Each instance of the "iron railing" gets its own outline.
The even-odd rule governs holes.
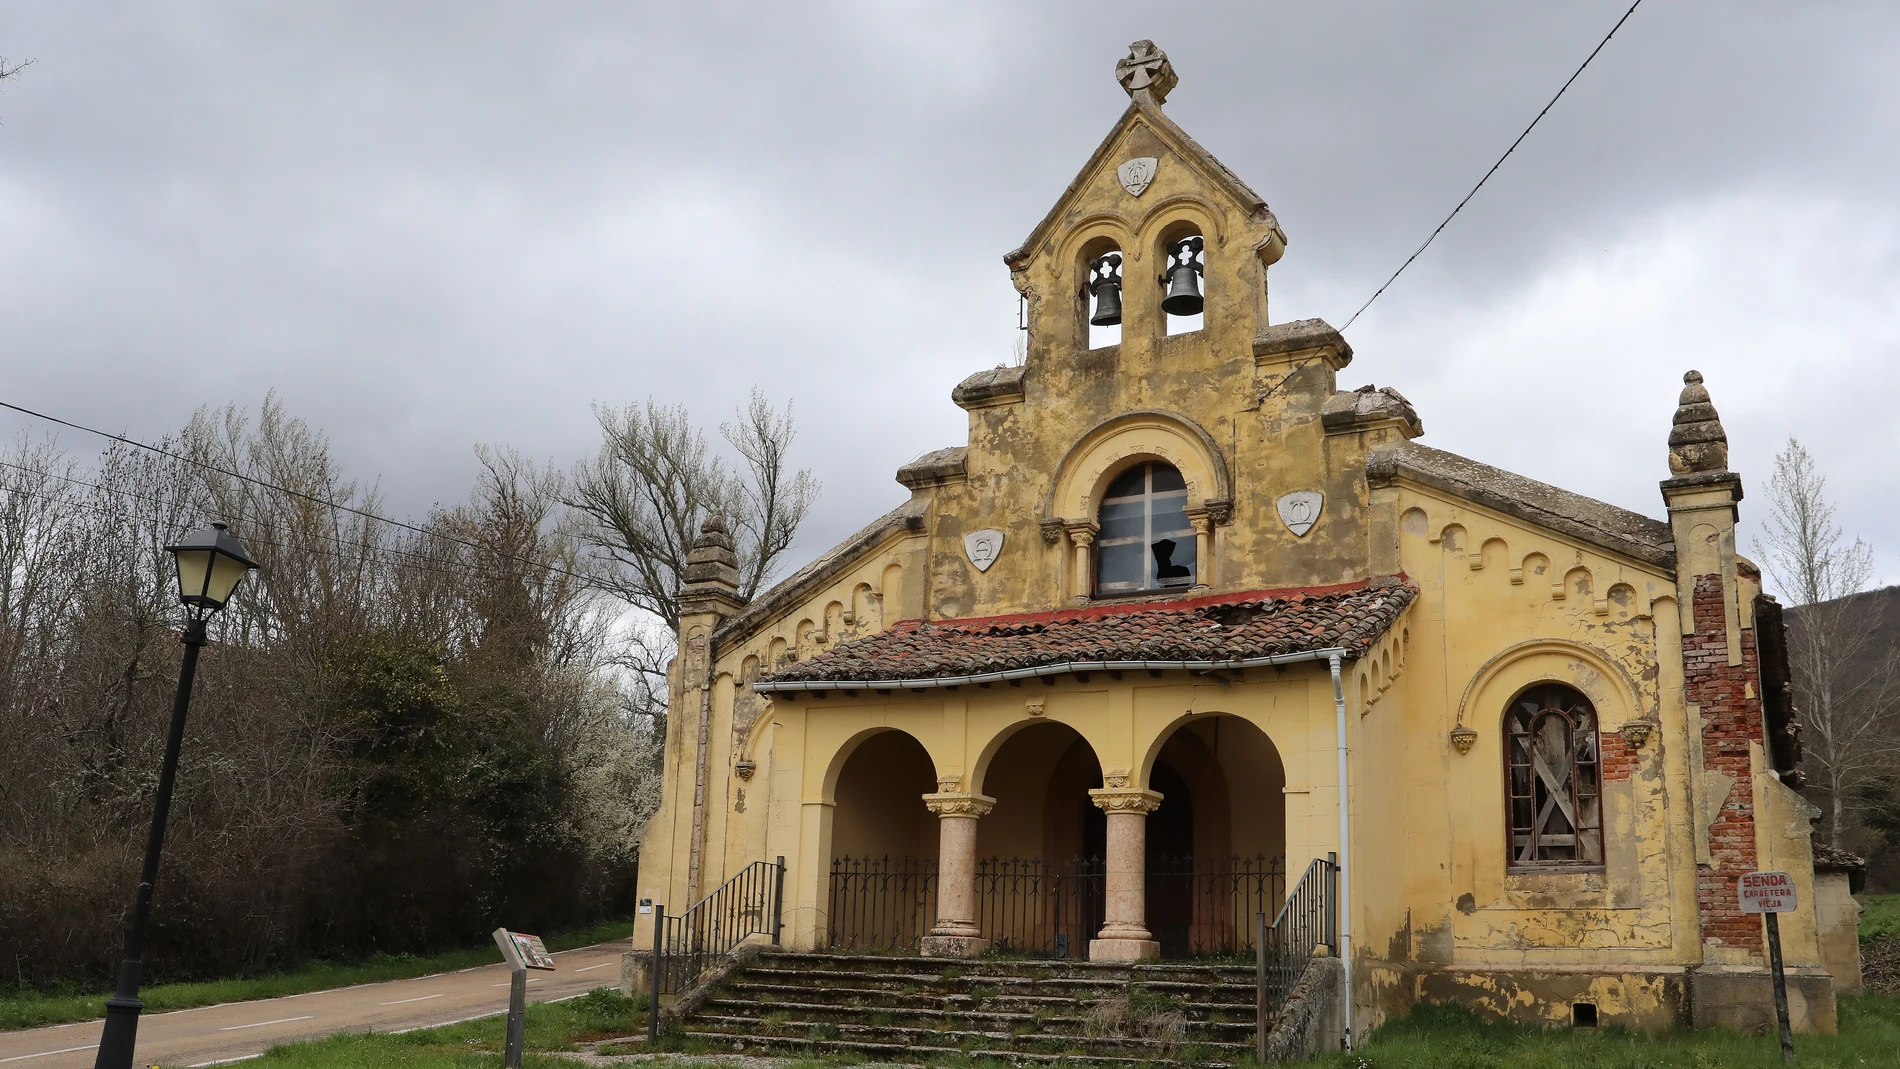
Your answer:
[[[662,906],[656,910],[653,973],[654,995],[677,994],[690,989],[717,961],[751,935],[768,934],[775,945],[781,942],[785,861],[781,855],[773,862],[752,862],[683,913],[668,916]]]
[[[936,858],[867,858],[834,858],[831,867],[828,900],[828,945],[841,949],[915,949],[935,920],[938,871]]]
[[[1257,998],[1263,1032],[1271,1016],[1277,1014],[1323,945],[1328,956],[1338,953],[1337,883],[1338,875],[1337,854],[1329,854],[1326,858],[1313,860],[1269,925],[1265,925],[1265,913],[1258,915],[1266,936],[1256,950]]]
[[[1167,957],[1231,956],[1253,950],[1252,916],[1277,909],[1284,898],[1285,874],[1279,859],[1252,857],[1155,859],[1145,880],[1148,924]],[[977,927],[996,950],[1037,956],[1081,958],[1103,922],[1105,879],[1101,858],[1080,858],[1058,864],[1035,859],[993,857],[979,862],[974,878]],[[829,896],[829,944],[840,949],[914,950],[937,918],[938,868],[935,858],[839,858],[832,863]]]

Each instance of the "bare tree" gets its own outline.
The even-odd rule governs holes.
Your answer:
[[[1764,538],[1756,541],[1755,548],[1776,588],[1797,607],[1796,625],[1789,629],[1789,651],[1804,728],[1803,747],[1818,767],[1818,779],[1829,799],[1829,844],[1840,849],[1848,810],[1863,787],[1894,767],[1900,755],[1895,728],[1896,703],[1900,698],[1900,654],[1881,626],[1883,600],[1864,596],[1873,578],[1872,548],[1857,538],[1850,543],[1838,524],[1812,455],[1792,437],[1777,455],[1769,486],[1770,509]]]
[[[605,582],[628,604],[657,616],[675,631],[679,623],[678,597],[688,554],[705,517],[717,515],[742,534],[738,548],[743,596],[750,597],[774,573],[818,491],[809,470],[789,471],[788,454],[795,432],[789,404],[781,415],[755,390],[747,407],[721,430],[743,461],[743,471],[735,471],[710,450],[704,434],[695,427],[684,405],[663,406],[652,400],[618,410],[596,409],[604,437],[600,454],[577,469],[568,503],[593,521],[587,540],[613,565]]]

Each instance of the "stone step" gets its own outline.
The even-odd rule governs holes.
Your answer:
[[[1250,977],[1245,983],[1225,980],[1194,981],[1164,977],[1041,977],[995,974],[874,973],[857,970],[793,968],[777,966],[756,966],[744,970],[745,982],[786,986],[830,985],[840,982],[887,987],[908,986],[936,989],[956,989],[977,986],[1008,988],[1041,987],[1078,993],[1097,990],[1119,991],[1134,987],[1154,992],[1179,993],[1217,992],[1250,999],[1256,987]]]
[[[816,1040],[808,1038],[744,1035],[689,1029],[683,1035],[715,1049],[811,1056],[838,1053],[858,1054],[888,1061],[916,1062],[942,1056],[948,1050],[955,1050],[971,1061],[992,1060],[1014,1064],[1059,1062],[1066,1066],[1136,1069],[1166,1059],[1165,1054],[1152,1048],[1132,1048],[1136,1052],[1124,1054],[1027,1051],[1006,1046],[989,1047],[979,1044],[967,1047],[913,1046],[899,1043],[836,1039]],[[1199,1044],[1190,1044],[1197,1054],[1212,1054],[1229,1060],[1196,1056],[1192,1063],[1201,1069],[1230,1069],[1250,1048],[1243,1044]]]
[[[805,987],[775,988],[764,985],[728,984],[719,1001],[771,1011],[794,1005],[814,1005],[837,1009],[898,1010],[924,1003],[932,1007],[951,1007],[950,1012],[962,1013],[1007,1007],[1022,1007],[1028,1014],[1043,1008],[1065,1009],[1088,1006],[1099,999],[1079,999],[1072,994],[1037,995],[1014,993],[975,998],[961,994],[906,994],[878,989]],[[1181,1009],[1201,1018],[1213,1013],[1253,1015],[1254,1003],[1251,994],[1245,1001],[1182,1001]]]
[[[1090,1025],[1088,1017],[992,1011],[951,1011],[908,1006],[870,1007],[785,1003],[771,1004],[770,1014],[760,1015],[758,1005],[726,999],[710,999],[694,1022],[746,1022],[758,1027],[771,1015],[786,1014],[789,1019],[776,1027],[799,1029],[821,1022],[850,1027],[882,1028],[896,1030],[920,1027],[916,1022],[941,1022],[931,1027],[958,1025],[987,1032],[1005,1033],[1021,1026],[1035,1027],[1040,1034],[1075,1035],[1085,1033]],[[1214,1021],[1189,1017],[1189,1034],[1208,1034],[1236,1043],[1252,1035],[1256,1027],[1252,1019]],[[868,1019],[879,1016],[892,1018],[893,1024],[879,1024]]]
[[[1037,971],[1079,975],[1127,974],[1162,977],[1184,977],[1192,975],[1217,975],[1239,982],[1251,982],[1254,972],[1253,965],[1188,962],[1090,962],[1085,960],[1056,958],[984,958],[968,959],[926,958],[916,955],[767,951],[759,959],[760,966],[769,966],[775,962],[789,962],[807,966],[840,967],[862,971],[933,971],[949,968],[969,973],[1007,974]]]

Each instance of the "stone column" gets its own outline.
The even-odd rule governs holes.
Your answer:
[[[1187,515],[1196,535],[1196,561],[1193,589],[1201,591],[1209,589],[1213,575],[1213,521],[1205,508],[1187,510]]]
[[[1094,572],[1091,557],[1091,546],[1098,529],[1095,524],[1074,524],[1067,529],[1074,548],[1074,589],[1072,601],[1088,602],[1092,594]]]
[[[1118,786],[1089,791],[1093,803],[1106,812],[1105,903],[1105,923],[1098,937],[1090,942],[1089,957],[1091,961],[1126,961],[1159,958],[1161,949],[1145,926],[1145,882],[1146,875],[1145,816],[1157,809],[1163,797],[1160,793],[1135,787]]]
[[[923,795],[927,809],[940,817],[940,844],[938,866],[937,918],[929,934],[922,940],[921,953],[926,956],[962,958],[976,957],[989,947],[988,940],[981,938],[976,919],[975,869],[978,819],[992,811],[996,799],[975,793],[943,792]]]

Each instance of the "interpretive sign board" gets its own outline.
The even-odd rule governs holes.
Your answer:
[[[514,943],[525,967],[540,970],[555,970],[556,966],[539,936],[510,932],[510,937]]]
[[[1744,874],[1738,878],[1738,889],[1741,912],[1755,914],[1791,912],[1796,909],[1796,894],[1794,882],[1789,873],[1778,871],[1758,871]]]

